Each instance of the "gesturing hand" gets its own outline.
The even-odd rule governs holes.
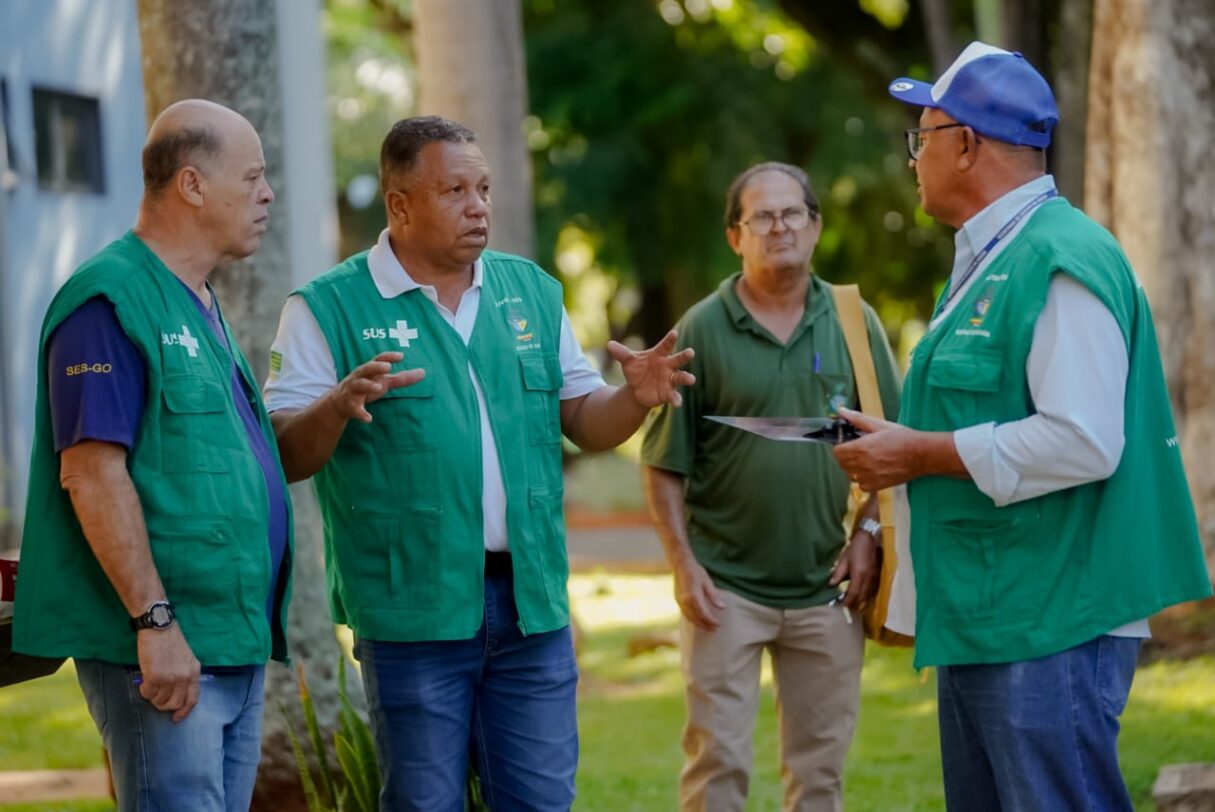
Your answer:
[[[356,368],[340,382],[331,392],[332,405],[343,419],[355,419],[367,423],[372,422],[372,415],[366,410],[366,405],[380,399],[390,390],[415,384],[425,376],[425,371],[419,368],[411,369],[391,374],[392,365],[401,361],[404,357],[402,352],[382,352],[368,362]]]
[[[667,402],[678,408],[682,403],[682,397],[678,390],[678,386],[691,386],[696,380],[694,375],[680,369],[690,362],[694,355],[693,348],[688,348],[672,354],[677,342],[677,333],[673,329],[654,347],[641,351],[633,351],[617,341],[608,342],[607,349],[610,355],[619,362],[627,385],[638,403],[648,409]]]

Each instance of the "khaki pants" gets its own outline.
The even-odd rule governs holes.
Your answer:
[[[721,625],[715,633],[698,629],[684,619],[681,623],[681,650],[688,716],[683,738],[686,760],[680,781],[680,807],[685,812],[734,812],[744,809],[753,757],[752,736],[758,705],[762,650],[769,649],[775,678],[780,739],[781,772],[785,788],[785,809],[804,812],[842,809],[842,767],[857,719],[864,639],[859,616],[849,626],[840,607],[822,606],[788,611],[761,606],[722,589]]]

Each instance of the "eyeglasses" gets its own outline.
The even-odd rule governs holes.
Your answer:
[[[924,148],[924,141],[921,136],[922,133],[967,126],[961,123],[953,123],[932,127],[909,129],[905,131],[907,149],[911,160],[918,160]]]
[[[785,228],[790,231],[802,231],[810,224],[811,212],[807,207],[794,207],[785,209],[778,213],[769,211],[760,211],[753,213],[748,220],[740,220],[737,225],[746,225],[749,231],[755,236],[765,236],[773,230],[778,219],[782,222]]]

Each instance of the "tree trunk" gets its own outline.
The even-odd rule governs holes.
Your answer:
[[[520,0],[416,0],[414,7],[414,32],[420,88],[420,107],[423,113],[441,115],[473,128],[492,172],[493,219],[490,238],[492,247],[529,257],[534,255],[531,161],[522,130],[527,111],[527,95]]]
[[[1060,122],[1053,135],[1049,164],[1061,194],[1078,205],[1084,200],[1085,148],[1088,95],[1088,75],[1092,41],[1092,0],[1063,0],[1059,12],[1057,35],[1051,49],[1051,61],[1054,66],[1053,86],[1060,113]]]
[[[1208,463],[1215,452],[1215,266],[1215,102],[1215,6],[1209,0],[1095,0],[1093,22],[1093,49],[1090,79],[1085,208],[1120,239],[1151,301],[1190,484],[1206,549],[1208,569],[1215,576],[1215,468]]]
[[[953,33],[950,0],[922,0],[922,10],[925,31],[931,50],[933,62],[933,76],[938,77],[943,73],[957,56],[959,52]]]
[[[259,132],[266,158],[268,179],[278,198],[271,208],[270,226],[256,255],[218,270],[211,279],[232,329],[256,374],[268,369],[268,353],[282,305],[293,286],[289,247],[287,243],[289,211],[285,210],[283,112],[275,3],[258,0],[139,0],[140,29],[148,121],[173,101],[193,97],[206,98],[228,106],[245,116]],[[340,651],[326,607],[326,595],[317,511],[311,489],[297,485],[291,491],[296,513],[294,591],[288,636],[293,660],[304,667],[322,725],[330,729],[337,714],[336,666]],[[294,672],[274,663],[268,667],[262,761],[254,807],[279,810],[290,809],[302,798],[279,704],[296,711],[299,704]]]

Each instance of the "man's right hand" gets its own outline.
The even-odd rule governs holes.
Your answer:
[[[674,579],[675,597],[684,617],[695,626],[706,631],[716,631],[720,624],[716,612],[726,608],[717,589],[703,567],[689,556],[684,562],[674,568]]]
[[[197,703],[199,696],[200,664],[187,643],[177,623],[165,629],[145,629],[137,632],[138,657],[141,673],[140,694],[158,710],[173,713],[173,722],[183,721]]]
[[[365,409],[366,405],[383,397],[389,390],[411,385],[421,380],[425,375],[425,370],[417,368],[391,374],[392,365],[403,360],[404,355],[400,352],[384,352],[353,370],[330,392],[331,403],[339,415],[345,420],[354,419],[367,423],[372,422],[372,415]]]

